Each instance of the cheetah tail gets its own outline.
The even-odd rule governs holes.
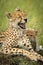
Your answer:
[[[43,63],[43,56],[42,56],[39,54],[33,51],[34,52],[30,52],[26,50],[17,48],[9,48],[11,49],[6,49],[0,50],[0,52],[5,53],[3,54],[8,54],[21,55],[26,56],[28,58],[33,61],[41,60]]]

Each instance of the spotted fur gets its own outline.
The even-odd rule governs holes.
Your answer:
[[[2,45],[0,49],[0,53],[8,54],[12,54],[16,55],[20,54],[25,56],[31,59],[32,60],[36,61],[39,60],[43,61],[43,56],[42,56],[34,51],[32,47],[31,43],[27,35],[25,33],[24,35],[25,25],[27,21],[27,19],[24,13],[21,12],[23,11],[17,10],[14,14],[14,16],[8,13],[7,16],[10,22],[9,21],[9,26],[8,27],[4,32],[0,32],[0,43],[2,43]],[[16,47],[19,46],[19,48],[13,48]],[[20,15],[21,13],[23,15]],[[20,48],[21,46],[21,50]],[[19,13],[20,11],[20,14]]]

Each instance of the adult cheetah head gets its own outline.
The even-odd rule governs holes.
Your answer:
[[[25,29],[26,26],[25,25],[27,22],[27,17],[25,13],[19,9],[15,9],[17,10],[13,13],[8,13],[6,14],[10,22],[10,26],[11,25],[14,27],[19,27],[23,29]]]

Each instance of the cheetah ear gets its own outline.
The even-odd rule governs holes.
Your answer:
[[[10,15],[12,14],[8,12],[5,14],[7,17],[8,18],[13,17]]]
[[[14,10],[18,11],[21,11],[21,9],[19,7]]]

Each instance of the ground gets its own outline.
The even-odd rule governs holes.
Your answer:
[[[39,44],[43,45],[43,32],[42,31],[43,31],[43,0],[0,0],[0,31],[5,30],[6,27],[7,27],[8,23],[7,17],[5,15],[6,12],[13,12],[15,10],[16,7],[20,7],[21,9],[27,13],[27,17],[28,17],[28,23],[27,24],[26,27],[31,28],[38,30],[38,35],[37,35],[37,39]],[[22,61],[25,61],[22,59],[21,64],[20,65],[25,65],[25,63],[23,62],[23,64],[22,64]],[[34,65],[36,65],[33,63]],[[28,63],[28,62],[27,63]],[[27,65],[28,65],[28,64]]]

